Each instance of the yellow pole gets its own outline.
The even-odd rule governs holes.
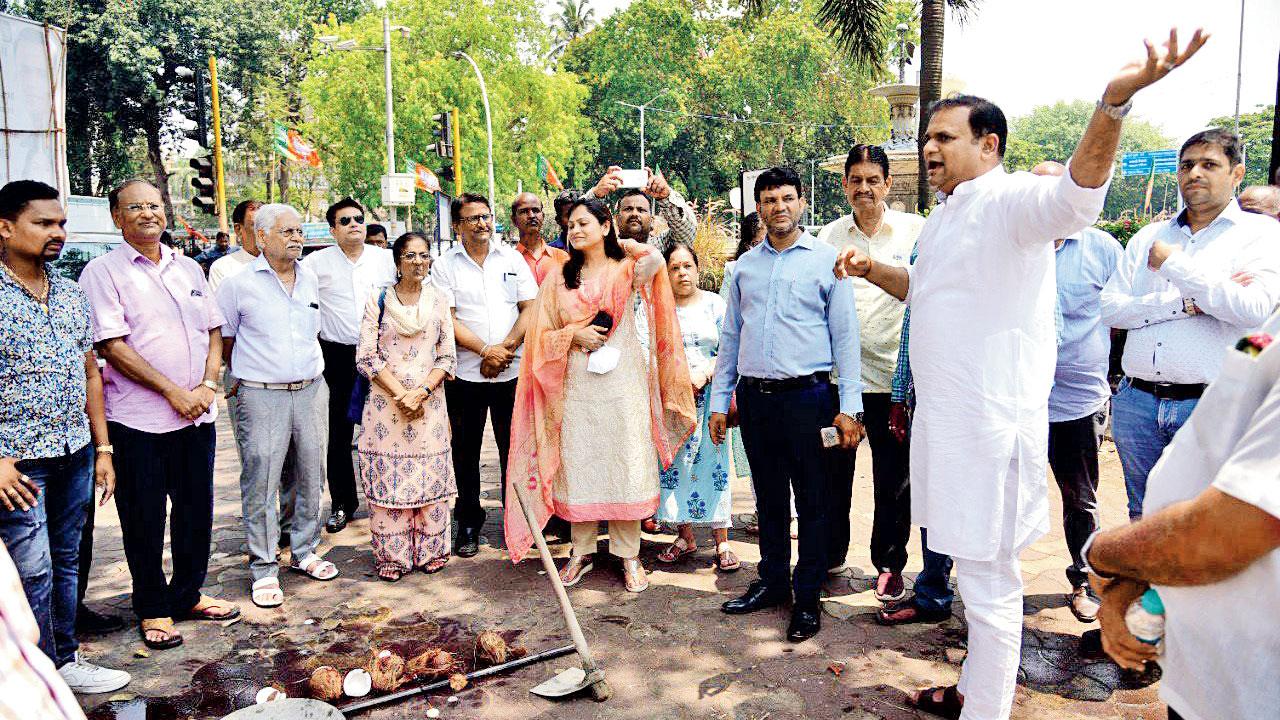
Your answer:
[[[455,183],[455,197],[460,196],[463,191],[463,184],[461,166],[461,151],[459,117],[459,113],[457,107],[450,110],[452,134],[453,154],[453,164]]]
[[[226,210],[226,200],[224,167],[222,155],[220,113],[216,60],[215,56],[210,55],[208,63],[210,83],[214,141],[213,149],[216,178],[216,207],[219,220],[219,229],[224,232],[229,232],[229,227]]]

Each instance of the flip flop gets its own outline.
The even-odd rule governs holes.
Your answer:
[[[185,613],[176,618],[182,620],[224,621],[239,617],[241,613],[237,606],[229,602],[201,595],[197,604]],[[225,610],[221,613],[215,612],[218,610]]]
[[[184,641],[182,636],[177,633],[172,618],[165,618],[141,619],[139,626],[139,632],[143,642],[148,648],[159,650],[170,649],[182,645]],[[162,632],[167,636],[162,640],[152,640],[147,637],[147,632]]]

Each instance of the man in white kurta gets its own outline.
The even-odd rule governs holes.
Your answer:
[[[1023,585],[1017,554],[1048,530],[1047,469],[1048,397],[1056,365],[1054,242],[1094,223],[1102,210],[1123,118],[1135,92],[1163,76],[1195,52],[1203,41],[1197,34],[1184,56],[1178,53],[1176,36],[1171,37],[1167,54],[1126,68],[1109,84],[1065,174],[1057,178],[1005,172],[1001,164],[1008,126],[1000,109],[979,97],[959,96],[934,103],[923,153],[931,184],[941,195],[918,240],[918,262],[905,270],[881,264],[854,246],[843,250],[836,270],[863,277],[908,302],[912,315],[910,353],[917,397],[911,448],[912,520],[928,529],[930,550],[953,556],[969,630],[968,653],[957,686],[924,690],[912,699],[918,709],[968,720],[1003,720],[1010,716],[1019,663]]]

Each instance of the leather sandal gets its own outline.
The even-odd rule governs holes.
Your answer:
[[[567,563],[560,569],[559,576],[564,587],[572,587],[579,583],[583,577],[593,569],[593,561],[594,557],[591,553],[586,555],[572,555]]]
[[[197,604],[185,613],[175,619],[184,620],[224,621],[239,617],[241,613],[239,607],[230,602],[201,595]]]
[[[920,691],[916,696],[909,698],[909,702],[918,709],[951,720],[958,720],[962,714],[963,702],[955,685],[926,688]],[[941,698],[936,700],[935,696],[938,691],[942,692]]]
[[[628,592],[637,593],[642,592],[648,588],[649,584],[645,570],[638,557],[622,559],[622,564],[625,588]]]
[[[730,573],[735,572],[741,568],[741,561],[732,550],[729,542],[722,542],[717,545],[716,565],[719,571],[725,573]]]
[[[159,650],[170,649],[182,645],[184,641],[182,636],[177,632],[172,618],[160,618],[144,619],[140,621],[139,632],[143,642],[148,648]],[[149,632],[160,632],[166,636],[160,640],[153,640],[147,636]]]
[[[696,545],[690,544],[683,536],[679,537],[656,556],[657,561],[667,564],[672,564],[677,562],[683,558],[696,553],[697,550]]]

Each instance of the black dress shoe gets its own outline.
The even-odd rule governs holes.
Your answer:
[[[460,557],[467,558],[475,556],[479,551],[479,531],[476,529],[471,529],[459,528],[457,535],[455,554]]]
[[[91,635],[102,635],[119,631],[125,627],[125,623],[122,617],[99,614],[81,603],[77,610],[75,625],[76,632]]]
[[[821,627],[820,618],[820,610],[814,607],[807,607],[803,608],[797,607],[793,611],[787,632],[787,639],[792,642],[802,642],[813,637],[819,632]]]
[[[347,512],[343,509],[336,509],[330,515],[326,523],[326,530],[330,533],[337,533],[343,530],[347,526],[349,519]]]
[[[721,607],[722,611],[728,614],[745,614],[785,604],[790,599],[788,591],[774,591],[759,581],[750,584],[746,593],[735,599],[723,603]]]

